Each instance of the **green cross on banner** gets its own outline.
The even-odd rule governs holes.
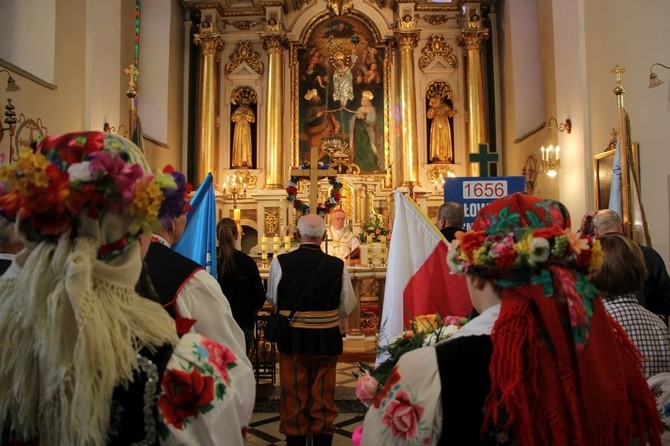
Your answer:
[[[469,153],[469,162],[479,164],[480,177],[489,177],[489,166],[490,164],[498,162],[499,158],[498,153],[494,152],[489,152],[489,145],[485,143],[479,143],[479,153]]]

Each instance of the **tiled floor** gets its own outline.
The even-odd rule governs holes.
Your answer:
[[[336,397],[340,413],[335,421],[336,431],[333,441],[333,446],[351,446],[351,435],[355,428],[362,422],[364,415],[364,408],[356,398],[354,392],[356,379],[352,372],[358,368],[354,363],[338,363],[337,386]],[[278,378],[273,386],[272,382],[260,383],[257,387],[257,407],[265,412],[255,411],[252,418],[249,431],[245,442],[245,446],[285,445],[285,436],[279,432],[279,414],[275,411],[270,413],[266,410],[276,410],[279,395]]]

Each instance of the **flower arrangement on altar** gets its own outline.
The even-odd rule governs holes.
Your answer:
[[[384,221],[383,216],[375,212],[373,212],[370,216],[369,220],[362,227],[362,232],[366,235],[366,240],[370,238],[375,242],[380,241],[381,236],[388,236],[390,232],[388,228],[384,226]]]
[[[324,204],[320,202],[317,205],[317,214],[323,216],[331,212],[334,207],[338,206],[341,200],[341,191],[343,184],[335,177],[328,177],[328,181],[330,185],[330,193]],[[287,196],[287,200],[292,203],[293,207],[302,215],[309,213],[309,205],[297,198],[298,188],[297,188],[299,177],[292,175],[286,188]],[[328,165],[319,161],[318,169],[327,169]],[[305,164],[300,167],[305,170],[308,166]]]
[[[383,386],[395,366],[402,355],[408,352],[422,347],[434,345],[451,337],[469,320],[465,317],[449,316],[443,318],[436,314],[416,316],[410,323],[411,329],[406,331],[392,339],[387,346],[379,348],[377,355],[388,355],[387,359],[375,368],[363,363],[359,363],[359,371],[353,373],[357,378],[355,393],[357,397],[366,407],[370,406],[374,400],[378,392]]]

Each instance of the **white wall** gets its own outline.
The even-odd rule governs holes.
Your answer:
[[[121,10],[120,3],[115,1],[95,0],[88,0],[86,15],[87,19],[86,26],[87,43],[86,48],[86,81],[84,111],[84,129],[103,130],[105,121],[114,126],[120,126],[123,122],[119,122],[120,111],[119,98],[119,79],[125,67],[121,66]],[[129,60],[126,66],[131,64],[133,60]]]
[[[585,149],[591,156],[603,150],[609,139],[612,126],[617,128],[616,99],[612,91],[616,83],[610,71],[615,64],[623,66],[626,71],[623,75],[623,85],[626,90],[623,103],[630,116],[632,139],[640,143],[642,196],[650,228],[653,246],[664,257],[667,266],[670,252],[669,245],[670,238],[668,196],[668,176],[670,172],[670,71],[660,68],[656,72],[665,83],[659,87],[648,89],[649,66],[655,61],[670,65],[670,2],[666,0],[649,0],[643,3],[624,0],[583,0],[583,5],[586,79],[588,83],[587,93],[590,146]],[[593,207],[593,193],[587,197],[589,205]],[[567,0],[554,0],[558,4],[565,4]]]
[[[0,57],[33,75],[49,83],[54,83],[55,43],[56,13],[56,0],[1,0],[0,5]]]

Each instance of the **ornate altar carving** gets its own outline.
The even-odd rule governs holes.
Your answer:
[[[235,49],[229,57],[230,61],[226,64],[225,71],[228,76],[239,66],[243,63],[245,63],[258,74],[263,74],[264,70],[264,66],[260,60],[260,54],[254,49],[251,41],[244,40],[242,41],[238,41]]]
[[[422,55],[419,60],[419,67],[423,70],[431,64],[435,59],[439,57],[445,60],[450,67],[455,69],[458,68],[458,60],[453,49],[446,41],[444,36],[440,34],[433,34],[428,39],[425,46],[421,51]]]

